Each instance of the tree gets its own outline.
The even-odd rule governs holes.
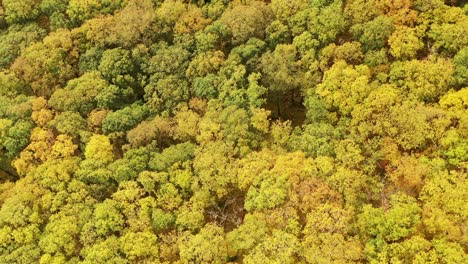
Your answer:
[[[271,8],[275,15],[278,20],[287,23],[289,18],[293,17],[295,14],[303,9],[307,6],[307,1],[299,0],[291,1],[277,0],[273,0],[271,3]]]
[[[63,112],[55,117],[53,121],[50,123],[52,123],[54,127],[56,127],[58,132],[76,137],[79,135],[80,131],[86,130],[87,126],[86,120],[79,114],[75,112]]]
[[[300,150],[312,157],[323,156],[333,156],[334,152],[334,146],[333,142],[338,138],[338,133],[333,126],[327,123],[322,122],[320,123],[314,123],[303,127],[304,130],[295,130],[291,136],[290,140],[289,145],[291,149],[296,151]]]
[[[413,9],[414,2],[410,0],[404,0],[392,1],[385,0],[381,1],[375,1],[376,6],[380,11],[388,16],[393,20],[396,25],[401,25],[412,26],[418,19],[418,12]]]
[[[18,1],[12,0],[4,0],[3,3],[3,7],[5,8],[6,20],[9,24],[23,23],[32,20],[36,19],[40,14],[40,10],[39,6],[42,1],[36,0],[22,0]]]
[[[440,139],[441,146],[446,150],[444,152],[450,164],[459,164],[466,161],[468,158],[464,149],[467,142],[463,139],[464,131],[467,125],[465,121],[466,111],[463,110],[466,108],[467,103],[465,94],[467,93],[468,89],[464,88],[456,92],[451,91],[442,97],[439,102],[441,108],[447,110],[447,114],[452,122],[457,122],[458,126],[452,128],[447,131],[444,137]]]
[[[0,42],[0,68],[4,68],[10,65],[23,50],[35,42],[42,40],[46,34],[45,30],[34,23],[23,25],[14,25],[10,26],[6,32],[2,34]]]
[[[66,11],[68,7],[69,0],[41,0],[40,7],[43,14],[49,17],[49,26],[52,31],[62,28],[69,28],[71,27],[69,18],[66,15]]]
[[[186,141],[194,141],[198,133],[198,124],[201,118],[197,113],[191,110],[187,109],[180,109],[175,115],[175,122],[176,124],[174,134],[174,138],[179,140]]]
[[[352,24],[361,24],[369,21],[382,14],[382,11],[377,8],[378,1],[354,0],[350,1],[347,1],[344,10],[345,14],[350,17]]]
[[[342,1],[335,1],[329,5],[319,8],[319,6],[312,6],[297,13],[289,20],[289,26],[294,37],[300,35],[306,31],[310,32],[314,39],[318,40],[321,46],[326,46],[336,38],[338,34],[342,32],[345,28],[347,23],[343,14],[341,6],[342,6]]]
[[[109,236],[107,239],[99,241],[92,245],[87,248],[83,249],[84,257],[83,263],[89,264],[94,263],[111,263],[122,264],[127,263],[127,260],[122,257],[121,255],[119,239],[114,236]]]
[[[182,14],[175,24],[174,31],[175,35],[193,34],[204,29],[212,20],[205,18],[200,8],[191,6],[187,11]]]
[[[225,263],[227,259],[227,248],[224,236],[224,231],[219,226],[208,224],[202,228],[198,234],[194,235],[185,232],[178,242],[180,252],[180,256],[183,263]]]
[[[415,158],[410,156],[403,156],[398,162],[395,169],[389,174],[390,178],[397,187],[400,190],[411,196],[417,196],[423,185],[423,182],[428,172],[427,167]]]
[[[400,240],[410,237],[416,233],[416,229],[421,220],[421,210],[415,199],[405,195],[399,194],[394,194],[391,201],[392,208],[384,213],[382,208],[374,208],[370,205],[364,206],[363,211],[358,217],[357,223],[361,235],[367,240],[366,247],[366,256],[369,261],[377,261],[385,259],[384,249],[387,244],[396,243]]]
[[[79,253],[79,247],[81,246],[79,242],[80,228],[79,219],[75,216],[61,216],[56,215],[50,219],[46,227],[43,236],[39,242],[40,247],[45,254],[49,254],[53,256],[64,256],[67,258],[71,258],[75,256]]]
[[[176,23],[179,19],[187,10],[187,6],[185,3],[178,1],[164,1],[156,10],[156,21],[157,25],[161,28],[162,33],[170,34],[173,29]]]
[[[168,139],[172,134],[173,130],[172,126],[173,124],[170,120],[163,118],[157,117],[150,120],[140,122],[136,127],[127,132],[127,138],[132,147],[148,146],[161,146],[163,142],[161,141]]]
[[[268,229],[266,220],[264,216],[260,213],[255,213],[251,214],[249,213],[244,216],[243,223],[235,229],[228,233],[226,237],[229,247],[229,255],[238,256],[243,255],[252,250],[257,244],[261,242],[268,233]]]
[[[45,192],[40,186],[30,181],[24,180],[18,180],[13,188],[6,190],[0,211],[0,237],[1,241],[0,252],[0,261],[5,262],[27,263],[31,261],[38,262],[40,255],[40,250],[37,246],[41,232],[38,226],[44,223],[45,218],[41,212],[40,197],[44,196]]]
[[[362,247],[359,241],[354,237],[348,235],[349,225],[352,215],[344,209],[327,204],[323,204],[311,212],[307,214],[307,223],[304,229],[305,238],[302,244],[304,251],[304,256],[307,261],[311,263],[321,263],[325,262],[330,263],[358,263],[362,258]]]
[[[384,16],[379,16],[374,19],[368,22],[360,24],[356,24],[351,27],[351,31],[356,39],[361,43],[365,51],[376,50],[383,48],[388,38],[394,30],[394,26],[391,18]]]
[[[455,54],[465,46],[468,41],[468,37],[466,35],[466,26],[468,22],[466,16],[460,8],[448,8],[444,6],[441,11],[440,15],[444,12],[448,15],[442,15],[439,17],[437,17],[437,22],[432,24],[428,33],[429,37],[434,40],[434,49],[440,49],[449,54]]]
[[[129,261],[133,261],[137,262],[144,261],[158,261],[158,244],[157,237],[154,233],[150,232],[128,232],[120,238],[121,250]]]
[[[195,33],[195,37],[196,47],[197,52],[203,52],[210,51],[219,50],[223,51],[228,43],[229,34],[229,30],[227,26],[217,20],[211,24],[207,26],[202,30]]]
[[[19,157],[13,162],[14,167],[15,167],[19,174],[24,176],[39,164],[43,163],[51,158],[51,147],[55,139],[54,135],[51,130],[43,129],[36,127],[31,131],[30,141],[29,145],[21,152]]]
[[[110,234],[122,231],[124,223],[124,219],[122,214],[121,209],[117,202],[110,200],[106,200],[102,203],[98,204],[95,208],[93,215],[94,216],[93,223],[95,230],[96,234],[100,236],[105,237],[109,236]]]
[[[171,109],[175,109],[179,103],[187,101],[189,98],[189,85],[187,81],[183,79],[179,78],[179,76],[171,75],[161,78],[157,75],[153,75],[150,79],[148,85],[144,87],[145,93],[144,98],[151,111],[154,113],[171,112]]]
[[[328,69],[330,64],[331,64],[330,60],[332,59],[335,63],[340,60],[344,60],[349,64],[357,65],[361,64],[364,58],[364,55],[361,50],[361,44],[358,42],[347,42],[343,44],[338,46],[333,43],[321,50],[321,55],[322,59],[321,60],[321,69]]]
[[[74,24],[79,25],[84,21],[97,16],[98,15],[108,14],[112,14],[114,11],[119,9],[123,7],[125,2],[124,0],[113,1],[105,0],[94,0],[90,1],[76,0],[70,0],[66,12],[69,17]]]
[[[190,53],[179,45],[169,45],[165,42],[160,42],[153,45],[151,51],[152,51],[152,55],[145,70],[149,74],[158,74],[158,76],[165,75],[178,75],[182,76],[185,75],[186,69],[190,60],[189,59]]]
[[[455,67],[455,77],[460,85],[464,84],[468,78],[468,48],[463,48],[454,56],[453,60]]]
[[[183,162],[187,160],[191,160],[194,156],[195,146],[189,142],[178,144],[165,149],[160,153],[154,153],[150,161],[149,166],[152,170],[161,171],[165,171],[169,169],[172,165],[178,162]]]
[[[420,34],[417,29],[413,28],[406,27],[397,27],[390,37],[389,36],[388,42],[390,46],[390,52],[395,58],[400,59],[411,59],[416,57],[418,51],[424,47],[424,44],[418,34]]]
[[[436,60],[414,60],[403,62],[397,62],[392,64],[389,76],[391,82],[395,84],[408,95],[413,96],[420,100],[430,102],[438,99],[440,95],[446,92],[455,80],[453,79],[454,67],[451,61],[442,58]],[[443,71],[443,75],[439,73]]]
[[[250,264],[259,263],[266,261],[269,263],[273,263],[277,264],[282,263],[294,263],[297,261],[295,257],[299,250],[299,246],[298,239],[293,235],[279,230],[275,230],[272,235],[264,238],[261,243],[254,248],[250,253],[246,255],[244,259],[244,263]]]
[[[0,142],[5,152],[1,153],[7,158],[11,159],[17,156],[29,143],[30,135],[31,131],[34,127],[32,123],[28,121],[23,121],[21,120],[13,124],[9,119],[0,119],[0,131],[1,138]]]
[[[64,89],[59,89],[54,92],[49,100],[49,104],[54,108],[61,111],[67,111],[78,112],[84,115],[86,115],[98,106],[96,97],[109,86],[108,81],[104,80],[99,72],[94,71],[86,73],[80,77],[72,80],[68,82]]]
[[[67,30],[60,30],[50,34],[40,42],[34,44],[25,49],[20,56],[16,59],[11,68],[23,80],[30,85],[35,95],[48,97],[57,89],[61,86],[63,87],[67,81],[76,77],[77,69],[73,66],[77,64],[78,54],[77,49],[73,42],[71,33]]]
[[[0,263],[242,263],[465,263],[468,258],[467,219],[468,106],[466,28],[468,7],[462,0],[209,0],[39,0],[0,0]]]
[[[110,49],[103,52],[101,60],[98,69],[102,73],[103,77],[112,83],[121,86],[127,85],[131,85],[134,81],[132,75],[135,70],[135,68],[131,59],[131,55],[129,51],[121,48],[116,48],[114,49]]]
[[[155,33],[152,27],[155,17],[153,1],[149,0],[137,0],[133,1],[130,1],[120,10],[113,16],[104,16],[86,20],[82,27],[78,28],[73,32],[76,34],[83,34],[87,42],[99,47],[113,47],[117,46],[122,47],[130,47],[142,41],[151,42]],[[111,5],[114,3],[120,3],[113,1],[105,1]]]
[[[370,72],[368,67],[364,65],[360,65],[355,67],[349,65],[344,61],[338,61],[327,71],[325,72],[322,83],[317,86],[315,91],[317,95],[319,95],[327,105],[329,109],[337,109],[341,114],[349,115],[353,108],[364,100],[367,96],[371,89],[370,82]]]
[[[426,141],[432,137],[431,128],[428,119],[428,114],[429,108],[418,102],[412,101],[407,101],[401,102],[401,94],[395,87],[389,86],[384,86],[371,92],[361,105],[356,106],[352,114],[353,131],[363,140],[372,136],[377,136],[381,138],[388,136],[393,138],[405,149],[423,148],[426,144]]]
[[[193,58],[187,69],[186,74],[187,78],[203,77],[211,73],[212,74],[216,73],[220,68],[224,61],[224,56],[223,52],[219,51],[211,52],[202,53],[197,56]]]
[[[277,45],[274,52],[266,52],[262,57],[261,65],[263,69],[262,82],[269,90],[269,96],[273,96],[277,107],[277,115],[281,116],[281,105],[284,97],[290,97],[292,102],[294,99],[294,95],[297,94],[300,87],[299,82],[303,74],[300,63],[297,58],[297,50],[295,46],[291,45]]]
[[[264,35],[264,31],[270,20],[270,9],[262,2],[255,2],[249,5],[236,5],[226,10],[219,19],[219,21],[228,27],[232,36],[231,43],[237,45],[242,43],[253,37],[263,39]]]
[[[196,149],[193,165],[195,173],[199,175],[200,181],[203,187],[211,191],[220,197],[222,197],[227,194],[230,186],[234,180],[234,174],[231,168],[232,167],[233,153],[232,147],[221,141],[216,141],[214,142],[206,142],[203,146]]]
[[[114,112],[109,113],[103,120],[102,125],[103,132],[107,134],[115,132],[125,132],[129,130],[134,127],[148,116],[148,109],[146,105],[140,105],[135,103],[122,109]]]
[[[463,219],[465,216],[466,204],[461,202],[466,195],[462,190],[466,187],[466,182],[463,178],[463,174],[454,171],[450,172],[444,169],[437,171],[435,167],[431,172],[432,177],[422,188],[420,196],[423,202],[422,213],[422,221],[425,226],[426,232],[436,239],[446,239],[454,242],[465,243],[463,232]]]

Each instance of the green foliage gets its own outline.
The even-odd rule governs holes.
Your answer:
[[[133,104],[120,110],[115,111],[108,114],[103,121],[102,127],[104,133],[108,134],[114,132],[123,132],[127,131],[135,126],[147,117],[149,111],[148,110],[146,105]]]
[[[50,106],[61,111],[69,111],[78,112],[84,115],[86,115],[97,107],[97,97],[109,84],[102,78],[100,73],[96,71],[86,73],[80,77],[72,80],[68,82],[64,89],[59,89],[53,93],[49,101]]]
[[[453,61],[455,65],[455,76],[457,80],[460,85],[466,84],[466,83],[468,79],[468,48],[463,48],[456,54],[453,60]]]
[[[209,1],[145,0],[0,0],[0,263],[391,263],[466,263],[468,243],[467,234],[468,90],[467,7],[463,1],[423,0],[215,0]]]
[[[0,141],[1,145],[6,152],[1,153],[10,159],[18,155],[21,150],[28,145],[29,141],[30,133],[33,127],[33,123],[26,121],[18,121],[14,123],[7,119],[0,119],[0,132],[2,136]]]
[[[306,8],[297,13],[288,20],[293,36],[297,36],[306,31],[310,32],[311,36],[324,46],[330,43],[337,35],[343,31],[347,23],[341,8],[342,2],[338,0],[325,7],[318,8],[318,6]]]
[[[134,71],[134,66],[130,56],[130,52],[121,48],[117,48],[104,51],[99,65],[98,70],[102,73],[103,77],[114,84],[121,86],[130,84],[134,81],[131,75]]]
[[[41,40],[46,35],[46,31],[34,23],[33,23],[22,26],[18,25],[14,25],[8,28],[8,30],[0,36],[0,68],[4,68],[10,65],[14,60],[18,56],[22,50],[29,46],[33,43]]]
[[[74,136],[78,136],[80,131],[86,130],[87,126],[86,121],[81,115],[76,112],[63,112],[55,117],[55,118],[52,122],[55,127],[56,127],[58,132],[65,134],[68,134]]]
[[[178,144],[165,149],[160,153],[155,153],[151,159],[149,166],[152,169],[158,171],[164,171],[170,168],[174,163],[178,162],[182,162],[191,159],[194,155],[195,146],[188,142],[186,143]]]
[[[351,30],[355,37],[362,45],[365,51],[373,50],[377,50],[383,48],[386,42],[387,38],[391,35],[394,30],[394,26],[391,19],[385,16],[379,16],[371,21],[360,24],[356,24],[352,26]]]
[[[179,77],[174,75],[170,75],[166,77],[160,78],[160,76],[154,75],[150,78],[148,85],[145,88],[145,100],[153,113],[159,113],[164,111],[169,111],[175,108],[180,103],[188,100],[189,95],[189,91],[188,84],[184,79],[180,79]]]

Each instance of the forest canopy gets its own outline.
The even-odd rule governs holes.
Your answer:
[[[468,251],[468,7],[463,0],[233,0],[164,0],[1,0],[0,5],[0,263],[252,263],[466,263]]]

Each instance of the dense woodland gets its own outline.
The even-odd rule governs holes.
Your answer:
[[[208,1],[112,0],[0,0],[0,263],[261,263],[468,263],[468,7],[463,0],[337,0]]]

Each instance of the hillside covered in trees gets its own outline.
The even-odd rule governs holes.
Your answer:
[[[161,0],[0,0],[0,263],[89,263],[249,263],[254,264],[323,263],[468,263],[468,7],[463,0],[234,0],[191,1]]]

